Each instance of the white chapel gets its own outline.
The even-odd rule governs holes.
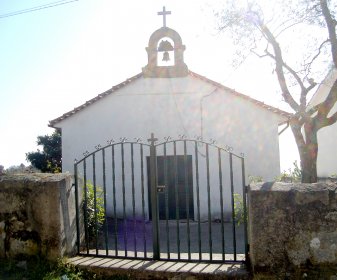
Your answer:
[[[278,131],[279,125],[285,123],[290,115],[283,111],[263,103],[194,72],[188,68],[188,61],[184,61],[184,53],[194,46],[186,47],[178,32],[168,27],[166,23],[167,11],[163,10],[163,26],[153,32],[146,48],[148,63],[142,68],[140,73],[116,85],[50,122],[49,126],[62,130],[62,171],[74,173],[74,161],[82,159],[94,151],[114,142],[126,143],[121,150],[107,150],[97,155],[94,161],[88,158],[85,169],[94,166],[97,173],[104,167],[104,174],[95,176],[96,181],[106,180],[107,189],[112,181],[112,173],[117,178],[122,171],[124,177],[119,181],[141,190],[141,181],[147,186],[147,162],[144,153],[144,161],[140,161],[142,151],[137,148],[137,143],[147,143],[152,132],[158,141],[169,142],[169,139],[202,139],[202,141],[226,148],[226,150],[243,156],[245,160],[245,176],[247,181],[248,175],[261,176],[265,181],[272,180],[280,174],[280,164]],[[198,187],[202,188],[202,180],[208,183],[208,189],[217,188],[219,175],[218,168],[209,163],[207,157],[219,161],[216,153],[212,154],[201,143],[192,147],[169,146],[158,149],[158,157],[170,158],[173,154],[188,157],[191,178],[197,175],[201,186],[191,179],[191,196],[195,196]],[[196,169],[196,156],[199,161],[199,169],[204,159],[205,172]],[[232,167],[235,179],[236,170],[241,169],[241,165],[234,163]],[[222,159],[222,169],[227,165],[227,159]],[[112,196],[112,191],[107,190],[108,200]],[[226,177],[227,171],[223,170],[221,176]],[[107,161],[102,165],[102,156]],[[193,198],[195,208],[197,198]],[[162,175],[158,169],[158,178]],[[200,199],[206,199],[207,195],[203,198],[201,193]],[[219,194],[213,194],[215,200]],[[116,157],[111,159],[111,153]],[[162,165],[158,161],[158,168]],[[122,157],[123,162],[119,163]]]

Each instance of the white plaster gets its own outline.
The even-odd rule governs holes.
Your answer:
[[[216,89],[214,85],[191,76],[181,78],[140,78],[55,125],[62,129],[62,163],[63,172],[73,172],[74,159],[81,159],[86,150],[91,152],[97,144],[105,145],[107,140],[112,139],[119,141],[120,137],[126,137],[131,141],[139,137],[146,143],[152,131],[161,141],[166,135],[175,138],[182,134],[192,138],[202,133],[205,140],[216,139],[218,144],[222,146],[228,145],[234,148],[234,152],[245,154],[246,175],[252,175],[261,176],[266,180],[273,180],[280,172],[279,160],[278,125],[284,118],[261,107],[248,100],[236,96],[224,90]],[[217,156],[215,152],[211,155],[210,169],[213,174],[210,180],[211,189],[212,213],[220,213],[219,194],[214,190],[219,190],[219,182],[215,162]],[[207,218],[207,205],[206,172],[200,175],[200,187],[201,219]],[[230,208],[228,157],[223,162],[225,210]],[[242,194],[241,162],[233,160],[235,192]],[[206,166],[204,146],[199,146],[199,170],[205,170]],[[131,189],[130,169],[126,171],[126,195],[131,195]],[[148,216],[147,207],[148,202],[147,191],[147,174],[144,174],[145,188],[145,209]],[[109,169],[112,162],[107,159],[107,185],[111,185],[111,173]],[[121,185],[121,168],[117,163],[116,168],[117,184]],[[136,179],[135,184],[136,195],[141,195],[141,181]],[[122,192],[118,191],[116,196],[118,209],[122,206]],[[139,198],[134,202],[138,214],[141,210],[142,202]],[[125,153],[125,166],[131,166],[130,154]],[[113,200],[111,186],[107,192],[108,202]],[[194,177],[194,207],[196,207],[196,185]],[[127,215],[132,213],[132,204],[126,206]],[[101,157],[97,155],[97,168],[101,168]],[[139,158],[139,150],[135,148],[135,163]],[[140,168],[135,170],[135,177],[140,179]],[[167,155],[173,155],[172,147],[167,150]],[[183,154],[182,147],[178,147],[177,154]],[[120,153],[118,149],[116,161],[120,160]],[[193,157],[193,173],[195,176],[195,166]],[[194,155],[194,151],[188,150],[188,154]],[[113,211],[108,206],[108,212]],[[93,163],[88,162],[88,167]]]
[[[328,177],[332,175],[337,174],[337,148],[336,144],[337,134],[337,123],[332,125],[321,129],[318,133],[318,146],[317,171],[319,177]],[[329,73],[312,98],[308,107],[309,109],[325,100],[333,84],[337,78],[337,69],[333,68]],[[330,113],[328,117],[337,111],[337,104],[335,104]]]
[[[317,162],[317,171],[319,177],[328,177],[332,175],[337,175],[337,148],[336,144],[337,134],[337,122],[334,125],[326,127],[322,129],[318,132],[318,136],[319,150]]]

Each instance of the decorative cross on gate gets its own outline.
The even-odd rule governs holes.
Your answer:
[[[154,133],[151,133],[151,137],[152,138],[148,139],[148,143],[149,141],[152,146],[154,145],[156,141],[159,141],[157,140],[159,139],[154,137]]]
[[[156,13],[159,15],[162,15],[163,17],[163,27],[166,27],[166,15],[170,15],[171,13],[171,11],[166,11],[165,6],[163,6],[163,11],[161,12]]]

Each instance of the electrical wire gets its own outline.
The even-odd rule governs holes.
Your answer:
[[[59,0],[61,1],[57,1],[42,5],[26,9],[20,10],[13,12],[8,13],[0,15],[0,19],[3,18],[14,16],[22,14],[36,11],[48,8],[50,8],[66,4],[78,1],[80,0]]]

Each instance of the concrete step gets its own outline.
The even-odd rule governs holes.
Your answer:
[[[79,256],[68,259],[68,263],[72,264],[78,267],[95,273],[101,275],[111,276],[116,275],[122,275],[127,276],[131,279],[170,279],[179,280],[208,279],[251,279],[250,275],[243,265],[235,264],[221,264],[199,263],[177,262],[140,260],[126,259],[118,259],[94,257],[88,257]]]

